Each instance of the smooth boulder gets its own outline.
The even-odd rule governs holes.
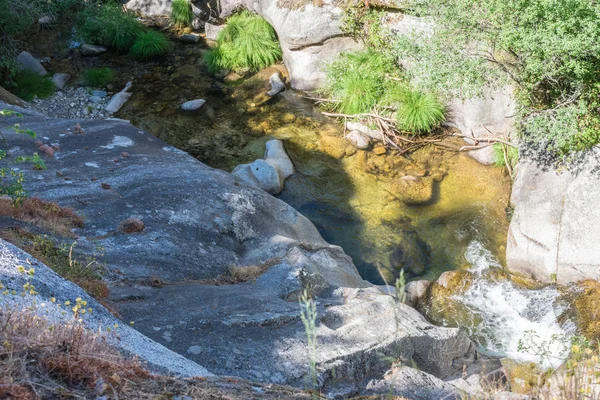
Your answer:
[[[48,75],[46,70],[39,61],[28,52],[22,51],[16,58],[16,60],[22,70],[28,71],[42,76]]]
[[[132,86],[132,82],[128,82],[124,88],[118,93],[113,96],[105,107],[104,110],[110,113],[115,113],[119,111],[122,107],[129,99],[133,94],[128,92]]]
[[[80,54],[83,56],[96,56],[106,52],[108,50],[104,47],[95,45],[86,44],[82,44],[80,48],[79,49]]]
[[[51,79],[54,84],[57,90],[63,90],[70,78],[70,74],[64,73],[57,73],[53,75]]]
[[[538,165],[535,161],[521,160],[517,168],[517,176],[513,186],[511,201],[515,207],[508,234],[507,245],[507,266],[510,271],[543,282],[557,282],[563,284],[591,279],[600,280],[600,208],[598,204],[600,185],[600,163],[597,158],[600,150],[597,146],[579,167],[559,172],[550,166]]]
[[[201,108],[207,102],[203,99],[194,99],[196,100],[191,100],[181,104],[180,108],[183,110],[188,111],[195,111]]]

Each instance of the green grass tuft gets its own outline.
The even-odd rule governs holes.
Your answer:
[[[134,43],[138,36],[144,29],[142,25],[131,12],[124,12],[121,7],[115,4],[105,4],[101,5],[88,7],[83,11],[78,28],[78,32],[86,42],[106,46],[121,52],[125,52],[129,50]]]
[[[86,70],[84,74],[85,76],[85,81],[88,86],[97,87],[99,88],[104,87],[113,81],[114,77],[113,71],[108,67],[103,67],[99,68],[91,68]]]
[[[519,153],[518,148],[510,146],[506,146],[501,143],[495,143],[493,146],[494,165],[500,167],[506,167],[506,160],[510,163],[510,167],[514,167],[517,163],[519,158]],[[505,150],[506,152],[506,159],[505,157]]]
[[[13,80],[12,92],[13,91],[15,95],[26,101],[32,101],[36,96],[41,99],[51,96],[55,92],[55,87],[52,81],[48,78],[32,72],[26,71],[20,71]]]
[[[159,32],[151,30],[140,33],[130,50],[130,52],[136,59],[145,60],[161,56],[168,52],[170,45],[169,39],[163,34]]]
[[[194,16],[192,11],[191,4],[186,0],[173,0],[172,5],[171,17],[177,26],[191,26]]]
[[[255,71],[273,64],[281,59],[282,54],[275,31],[268,22],[261,17],[244,10],[228,19],[227,25],[219,34],[216,47],[210,50],[205,57],[205,61],[212,74],[221,70],[238,70],[247,69]]]
[[[439,126],[445,119],[445,111],[443,106],[432,94],[409,90],[404,95],[397,112],[398,127],[402,130],[415,133],[427,133]]]
[[[327,95],[338,101],[334,106],[338,111],[349,114],[368,113],[377,104],[385,93],[390,81],[386,80],[386,75],[394,71],[393,59],[387,56],[372,50],[357,52],[344,53],[328,66],[327,71],[328,84],[325,91]]]

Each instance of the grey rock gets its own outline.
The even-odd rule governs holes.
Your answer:
[[[283,142],[279,140],[271,140],[266,143],[266,148],[264,160],[257,160],[252,163],[239,165],[233,170],[232,174],[246,184],[257,187],[271,194],[279,194],[283,189],[285,179],[286,179],[294,173],[294,168],[292,163],[283,146]]]
[[[478,137],[501,137],[505,135],[509,138],[514,132],[514,117],[516,110],[516,102],[513,95],[513,88],[508,86],[500,89],[484,88],[484,95],[478,98],[462,99],[454,98],[448,105],[448,123],[461,131],[463,135]],[[495,162],[493,147],[489,146],[485,148],[469,152],[470,156],[483,164],[490,165]],[[475,144],[474,140],[464,139],[468,144]]]
[[[207,23],[200,18],[194,18],[192,22],[192,29],[195,31],[199,31],[205,28],[205,23]]]
[[[178,39],[182,42],[186,43],[190,43],[194,44],[199,42],[200,38],[200,36],[196,34],[186,34],[179,36],[179,38]]]
[[[357,130],[353,130],[345,136],[352,145],[358,149],[367,149],[370,144],[370,138],[366,134],[362,132]]]
[[[102,101],[102,98],[94,95],[94,96],[89,97],[88,101],[94,104],[96,104]]]
[[[341,20],[344,13],[341,8],[328,3],[318,7],[309,4],[299,9],[291,10],[270,0],[225,0],[220,2],[221,12],[220,17],[224,18],[230,15],[240,8],[245,8],[255,12],[263,17],[272,25],[276,32],[282,49],[284,62],[290,74],[290,84],[292,88],[300,90],[312,90],[322,87],[326,78],[324,70],[324,66],[341,52],[359,49],[363,46],[350,38],[344,36],[340,28]],[[216,38],[212,32],[206,27],[207,38]]]
[[[63,90],[70,78],[70,74],[64,73],[57,73],[53,75],[51,79],[54,84],[57,90]]]
[[[46,76],[47,72],[40,62],[29,53],[23,50],[16,58],[16,60],[19,65],[21,69],[35,73],[41,76]]]
[[[49,299],[53,296],[60,305],[67,300],[75,304],[75,299],[80,298],[86,301],[88,307],[92,308],[93,312],[82,317],[84,327],[91,332],[105,331],[107,326],[115,331],[116,335],[106,337],[113,345],[129,354],[136,355],[149,366],[157,372],[168,373],[185,376],[207,376],[212,375],[203,367],[175,353],[136,331],[117,319],[105,308],[76,285],[60,277],[51,269],[31,256],[12,245],[0,239],[0,281],[10,290],[16,290],[18,295],[0,296],[0,307],[4,308],[10,305],[24,308],[36,303],[35,312],[55,324],[75,323],[75,319],[72,313],[63,314],[62,309]],[[27,282],[34,285],[38,294],[23,297],[19,295],[23,286]],[[34,276],[29,276],[18,272],[18,267],[23,265],[35,269]]]
[[[92,90],[91,92],[92,96],[96,96],[101,98],[105,98],[108,95],[106,91],[102,90]]]
[[[95,45],[86,44],[82,44],[80,48],[79,49],[80,54],[83,56],[96,56],[106,52],[108,50],[104,47]]]
[[[424,299],[427,294],[428,290],[432,283],[431,281],[425,280],[419,280],[417,281],[412,281],[407,284],[405,289],[407,297],[408,304],[416,306]]]
[[[304,386],[309,361],[298,299],[304,289],[310,287],[317,305],[317,334],[320,347],[316,359],[320,382],[325,389],[331,384],[333,375],[344,376],[358,391],[366,378],[382,374],[390,367],[390,358],[414,361],[424,372],[444,377],[463,370],[463,365],[471,361],[472,343],[462,330],[432,326],[418,312],[362,280],[351,260],[339,247],[330,245],[322,238],[313,224],[287,204],[254,187],[241,184],[231,174],[213,169],[122,120],[78,121],[87,133],[83,142],[81,135],[65,133],[73,128],[74,121],[49,118],[17,107],[0,103],[0,107],[22,112],[23,119],[7,118],[6,123],[18,122],[61,146],[60,158],[45,160],[48,169],[43,171],[24,170],[26,188],[32,195],[70,207],[86,216],[85,226],[72,232],[78,237],[77,258],[92,255],[98,246],[103,248],[102,262],[112,278],[110,299],[125,321],[134,320],[136,329],[180,354],[201,362],[211,359],[211,373]],[[231,267],[261,269],[249,281],[225,285],[209,284],[230,271]],[[133,235],[115,230],[119,222],[143,214],[146,229]],[[30,154],[33,143],[20,135],[8,133],[6,138],[23,154]],[[132,155],[115,164],[111,161],[125,151]],[[153,278],[166,283],[162,288],[148,284]],[[57,171],[69,177],[69,181],[57,176]]]
[[[365,394],[370,395],[377,394],[399,396],[403,398],[418,400],[426,400],[439,399],[456,400],[464,398],[463,392],[450,384],[422,371],[404,366],[386,376],[384,380],[373,381],[369,382]]]
[[[277,72],[272,75],[269,79],[270,84],[271,88],[267,93],[268,96],[272,97],[280,93],[285,90],[285,84],[281,78],[280,73]]]
[[[43,15],[45,16],[41,16],[38,20],[38,23],[40,27],[45,28],[52,26],[56,21],[56,19],[54,16],[50,15]]]
[[[129,9],[140,13],[146,16],[170,16],[172,8],[171,1],[163,0],[122,0],[123,4]]]
[[[282,141],[277,139],[269,141],[265,143],[266,148],[264,156],[264,160],[268,163],[274,167],[278,169],[279,174],[282,180],[286,179],[294,173],[294,167],[292,162],[286,152]]]
[[[251,163],[239,165],[232,170],[232,174],[238,178],[244,183],[261,189],[271,194],[279,194],[283,188],[283,182],[279,174],[278,169],[264,160],[258,159]]]
[[[201,99],[194,99],[196,100],[191,100],[184,103],[180,105],[180,109],[187,111],[194,111],[200,109],[206,102],[205,100]]]
[[[110,113],[115,113],[120,110],[121,107],[128,101],[132,94],[127,91],[132,87],[132,83],[128,82],[122,91],[116,94],[112,97],[108,103],[104,108],[104,110]]]
[[[206,22],[204,27],[205,31],[206,39],[214,41],[216,41],[220,32],[224,29],[226,25],[217,25],[207,22]]]
[[[346,129],[350,131],[357,131],[365,135],[369,138],[375,141],[383,141],[383,136],[381,132],[382,131],[371,129],[365,125],[358,122],[346,122]]]
[[[508,234],[507,245],[507,267],[511,272],[527,276],[542,282],[556,281],[562,284],[590,279],[600,280],[600,209],[598,203],[600,183],[598,154],[600,149],[595,148],[595,154],[590,154],[579,170],[559,172],[550,167],[541,166],[532,161],[522,160],[518,166],[511,199],[515,207]]]

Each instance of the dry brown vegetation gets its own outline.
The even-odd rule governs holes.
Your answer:
[[[6,216],[22,222],[28,223],[40,228],[45,229],[57,234],[68,237],[73,237],[72,228],[82,228],[84,224],[83,218],[75,213],[72,209],[62,207],[53,202],[46,202],[36,198],[29,198],[24,200],[20,205],[16,206],[12,200],[8,198],[0,198],[0,216]]]
[[[144,222],[139,219],[135,218],[129,218],[127,219],[122,221],[119,225],[119,230],[125,233],[134,233],[143,231],[145,228]]]
[[[237,284],[255,280],[273,266],[279,263],[282,259],[278,258],[273,258],[259,265],[239,266],[230,266],[226,273],[211,279],[207,279],[202,281],[203,284],[226,285]]]
[[[130,386],[150,376],[136,360],[127,359],[117,350],[109,344],[106,338],[85,329],[77,322],[52,325],[45,319],[28,310],[14,309],[3,307],[0,311],[0,397],[18,400],[48,398],[74,397],[87,398],[100,396],[105,393],[111,397],[127,391]]]

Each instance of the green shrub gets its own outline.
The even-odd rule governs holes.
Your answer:
[[[354,52],[343,54],[327,67],[327,86],[325,90],[326,94],[335,100],[334,108],[344,113],[355,114],[370,112],[385,94],[386,86],[392,83],[385,77],[394,71],[393,60],[384,54],[369,50],[368,51]]]
[[[398,126],[402,130],[415,133],[426,133],[438,127],[445,119],[443,105],[432,95],[427,93],[423,93],[419,91],[407,91],[404,96],[397,111]]]
[[[41,99],[49,97],[54,93],[55,87],[51,80],[48,78],[32,72],[26,71],[20,71],[13,81],[12,90],[17,96],[26,101],[32,101],[36,96]]]
[[[143,60],[154,58],[163,55],[168,52],[170,45],[169,39],[163,34],[159,32],[151,30],[140,33],[130,50],[130,52],[135,58]]]
[[[86,70],[84,74],[85,78],[86,85],[99,88],[104,87],[113,81],[114,77],[113,71],[108,67],[102,67],[98,68],[91,68]]]
[[[262,17],[244,11],[231,17],[227,21],[227,26],[219,33],[216,46],[207,53],[205,61],[210,71],[214,73],[220,70],[238,70],[247,69],[255,71],[273,64],[281,59],[282,53],[274,29]]]
[[[82,13],[78,31],[82,38],[87,42],[104,46],[109,47],[121,52],[125,52],[129,50],[134,43],[140,33],[144,30],[143,26],[132,13],[123,11],[121,7],[115,4],[109,3],[107,4],[87,7]]]
[[[519,157],[519,153],[518,148],[510,146],[503,145],[502,143],[494,143],[493,147],[494,165],[498,167],[503,167],[507,166],[507,160],[511,168],[517,165]],[[506,151],[506,157],[504,156]]]
[[[194,16],[192,11],[191,4],[186,0],[173,0],[172,5],[171,17],[177,26],[191,26]]]

